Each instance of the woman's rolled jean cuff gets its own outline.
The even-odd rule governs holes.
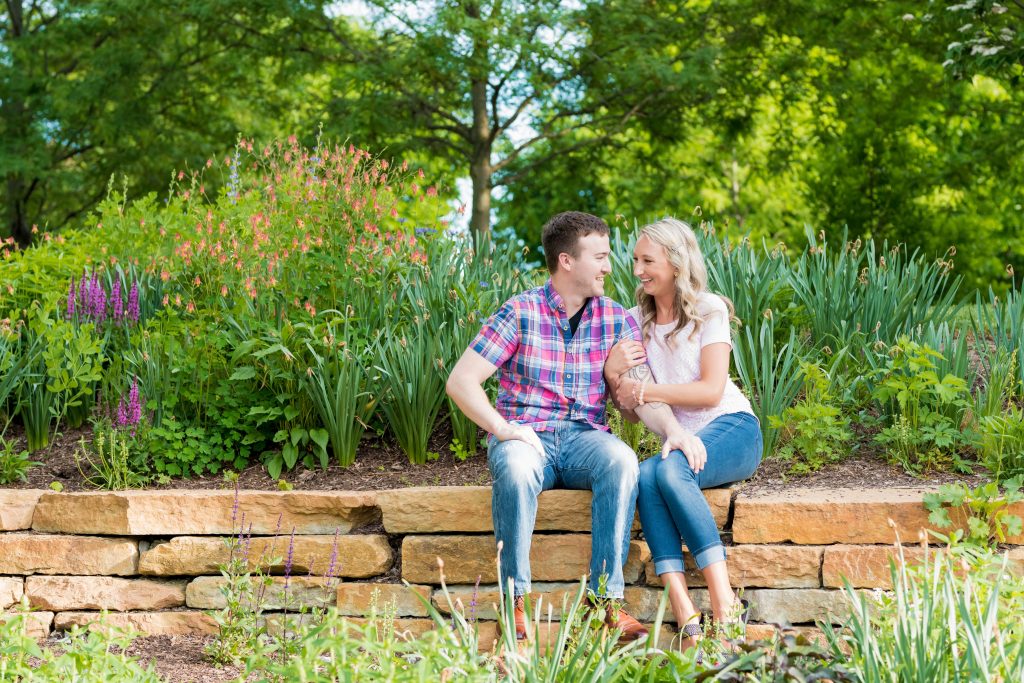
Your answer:
[[[694,556],[694,560],[699,570],[702,570],[716,562],[724,561],[726,557],[725,547],[720,544],[715,544],[698,552]],[[682,556],[657,559],[654,564],[655,572],[659,576],[666,573],[675,572],[684,572],[685,570]]]

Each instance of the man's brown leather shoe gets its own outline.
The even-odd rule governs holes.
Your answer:
[[[524,596],[518,596],[514,598],[514,611],[513,615],[516,640],[528,640],[528,635],[527,622],[525,612],[525,601]]]
[[[648,637],[648,631],[646,627],[626,612],[622,610],[616,609],[610,605],[606,609],[605,624],[611,629],[618,629],[622,631],[618,642],[623,643],[631,642]]]

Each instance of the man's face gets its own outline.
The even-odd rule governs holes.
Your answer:
[[[569,257],[567,269],[569,272],[572,285],[577,294],[584,297],[602,296],[604,292],[604,277],[611,272],[610,255],[610,244],[608,236],[592,233],[579,239],[577,246],[579,252],[577,258]]]

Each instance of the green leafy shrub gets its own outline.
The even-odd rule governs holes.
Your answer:
[[[93,440],[89,443],[82,439],[74,455],[77,467],[87,485],[104,490],[123,490],[141,487],[146,483],[146,477],[135,469],[137,464],[141,459],[139,440],[136,435],[131,434],[128,428],[115,426],[107,420],[98,420],[94,423]]]
[[[29,469],[42,463],[30,460],[28,451],[18,449],[15,441],[0,437],[0,486],[27,480],[27,473]]]
[[[936,371],[935,359],[943,357],[939,352],[903,337],[891,349],[887,365],[881,372],[873,396],[881,404],[890,424],[875,437],[878,442],[888,447],[888,456],[909,472],[916,472],[951,461],[958,469],[966,469],[965,463],[957,456],[957,450],[965,441],[961,428],[965,413],[970,406],[968,389],[965,379],[948,374],[940,378]]]
[[[1008,536],[1020,535],[1023,529],[1021,518],[1008,512],[1011,506],[1024,500],[1021,490],[1022,479],[1018,477],[1007,481],[1002,491],[997,483],[989,482],[972,489],[961,483],[942,485],[937,492],[924,494],[924,503],[929,511],[929,522],[941,528],[957,527],[966,522],[966,536],[963,528],[954,528],[949,538],[951,543],[965,542],[976,547],[991,547],[998,543],[1006,542]],[[951,518],[950,511],[955,511],[955,517]]]
[[[804,397],[783,411],[781,416],[773,415],[769,417],[771,428],[780,430],[781,444],[775,455],[789,463],[789,471],[794,474],[809,474],[841,459],[845,447],[854,438],[850,428],[850,419],[836,403],[830,388],[831,380],[820,366],[814,363],[802,362],[800,372],[804,382]]]

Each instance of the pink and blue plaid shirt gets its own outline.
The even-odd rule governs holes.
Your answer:
[[[592,297],[585,307],[576,334],[572,335],[567,314],[562,299],[549,280],[544,286],[529,290],[511,298],[485,323],[470,347],[498,368],[499,390],[496,407],[501,416],[513,423],[527,423],[538,432],[550,429],[549,422],[571,420],[584,421],[606,432],[606,387],[602,369],[613,345],[623,339],[641,340],[640,329],[622,306],[607,297]]]

